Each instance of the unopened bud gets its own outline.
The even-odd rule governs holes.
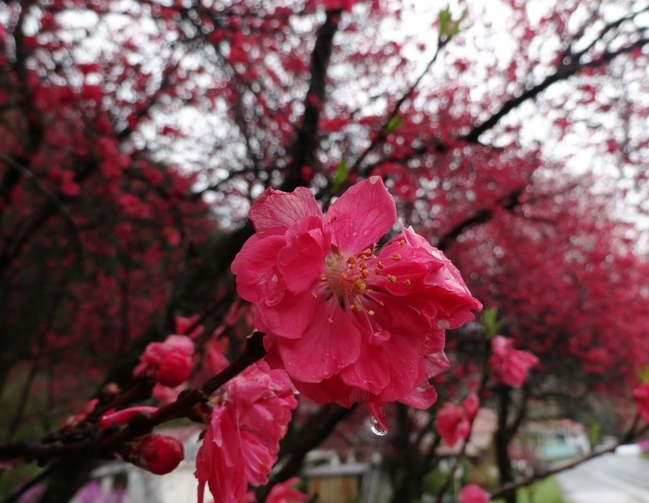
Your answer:
[[[174,470],[184,458],[184,452],[182,443],[176,439],[171,437],[152,434],[147,436],[139,445],[137,452],[137,465],[155,474],[161,475],[166,474]]]

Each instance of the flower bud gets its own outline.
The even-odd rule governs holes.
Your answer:
[[[166,474],[174,470],[184,458],[184,452],[182,443],[176,439],[166,436],[151,434],[146,437],[138,446],[136,464],[141,467],[155,474],[161,475]]]

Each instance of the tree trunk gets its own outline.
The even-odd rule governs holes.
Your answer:
[[[511,388],[505,386],[501,386],[497,389],[498,427],[495,436],[495,446],[497,463],[499,474],[499,483],[502,485],[513,481],[513,475],[511,463],[508,450],[508,445],[510,438],[510,434],[508,430],[508,423],[507,423],[511,401]],[[517,503],[517,496],[515,491],[504,496],[505,503]]]

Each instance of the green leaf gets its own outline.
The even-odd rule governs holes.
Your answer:
[[[452,19],[452,16],[449,5],[443,10],[439,12],[439,21],[440,29],[439,36],[441,40],[447,40],[458,34],[462,30],[461,23],[465,19],[467,12],[465,9],[459,19],[455,20]]]
[[[638,378],[642,384],[649,382],[649,365],[646,364],[639,368],[636,368],[636,373]]]
[[[399,117],[396,116],[391,118],[388,122],[385,127],[385,130],[388,134],[393,132],[402,124],[403,120]]]
[[[452,22],[452,16],[450,10],[450,6],[447,5],[447,7],[439,13],[440,35],[444,34],[448,31],[450,23]]]
[[[502,323],[498,319],[498,313],[496,308],[489,308],[484,310],[483,315],[483,322],[485,334],[488,340],[496,335],[500,330]]]
[[[340,188],[346,181],[349,173],[348,174],[349,169],[347,161],[342,161],[336,168],[333,179],[332,183],[331,192],[337,192]]]
[[[598,423],[594,421],[590,424],[589,431],[589,439],[591,446],[595,445],[599,442],[600,438],[600,427]]]

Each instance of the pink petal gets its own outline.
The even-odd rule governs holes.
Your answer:
[[[295,388],[316,403],[323,404],[334,402],[344,407],[350,407],[353,402],[352,395],[359,395],[343,382],[337,374],[318,383],[310,383],[293,380]],[[357,401],[367,401],[368,394],[364,400]]]
[[[237,290],[240,296],[246,300],[252,302],[264,299],[268,290],[274,291],[274,297],[278,298],[279,294],[273,290],[279,280],[275,267],[279,251],[287,244],[284,236],[265,236],[253,235],[244,245],[233,261],[231,269],[236,276]]]
[[[427,383],[424,383],[407,395],[399,400],[398,401],[408,406],[419,409],[427,409],[433,405],[437,401],[438,395],[434,387],[433,387]]]
[[[338,199],[334,202],[325,217],[325,224],[331,228],[333,236],[332,241],[343,254],[347,256],[358,253],[377,242],[391,227],[397,220],[395,201],[386,189],[380,177],[371,177],[352,186]]]
[[[331,376],[357,360],[359,356],[361,335],[352,321],[345,313],[336,300],[332,299],[328,302],[322,303],[320,308],[315,314],[312,325],[305,331],[302,338],[285,340],[279,347],[279,351],[287,371],[292,378],[305,382],[319,382]]]
[[[325,258],[326,254],[325,248],[328,244],[321,227],[322,223],[314,218],[301,220],[304,225],[297,225],[291,228],[286,234],[287,244],[279,253],[277,258],[278,268],[289,290],[294,293],[302,293],[319,281],[319,277],[323,273],[326,266]]]
[[[287,228],[296,223],[299,219],[309,216],[317,216],[322,217],[322,213],[311,191],[304,187],[298,187],[294,192],[288,193],[269,188],[254,202],[249,212],[249,216],[257,232],[264,232],[283,233]]]
[[[315,298],[309,292],[299,295],[287,295],[277,304],[271,307],[266,306],[263,303],[258,305],[258,313],[263,323],[265,331],[287,338],[294,339],[301,338],[307,329],[314,321],[314,317],[317,311],[324,309],[324,304],[323,299],[319,297]]]

